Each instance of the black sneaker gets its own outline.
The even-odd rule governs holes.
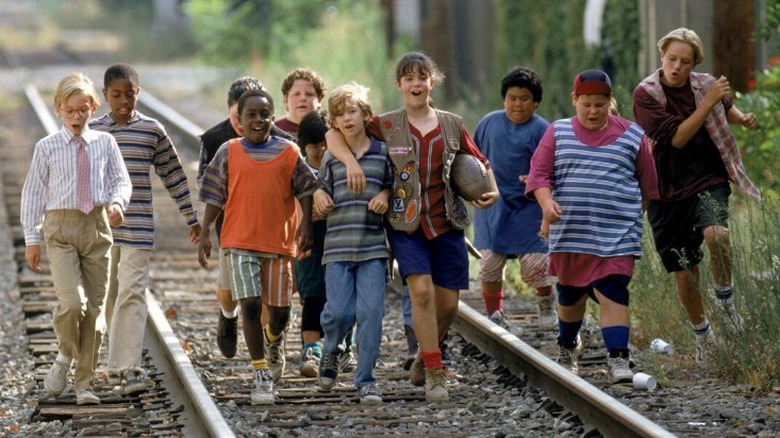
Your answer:
[[[358,393],[361,404],[378,404],[382,402],[382,395],[376,384],[373,382],[359,388]]]
[[[225,318],[220,309],[219,313],[219,317],[217,337],[217,343],[220,351],[225,358],[231,358],[235,356],[237,348],[237,335],[238,317],[230,318]]]
[[[322,389],[327,391],[331,389],[334,385],[338,376],[339,370],[339,354],[330,354],[324,353],[320,360],[319,371],[319,377],[318,381],[319,385]]]

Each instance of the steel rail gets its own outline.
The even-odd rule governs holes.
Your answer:
[[[525,374],[531,384],[542,389],[555,401],[575,413],[587,424],[591,425],[604,435],[610,437],[675,437],[671,433],[564,368],[535,349],[486,318],[467,304],[460,300],[458,314],[452,326],[465,339],[509,369],[516,375]]]

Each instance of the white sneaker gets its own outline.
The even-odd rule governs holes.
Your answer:
[[[273,385],[273,381],[270,370],[266,369],[256,370],[253,377],[254,387],[251,392],[250,400],[252,405],[270,405],[274,404],[275,399]]]
[[[94,394],[90,389],[86,389],[84,390],[79,390],[76,395],[76,401],[78,406],[85,405],[99,405],[100,401],[99,397]]]
[[[517,326],[509,322],[506,318],[504,314],[501,310],[497,310],[491,314],[489,318],[492,322],[498,325],[506,330],[510,333],[518,338],[522,336],[523,332],[522,327]]]
[[[609,378],[610,383],[631,382],[633,379],[634,374],[630,369],[630,363],[628,358],[614,357],[616,358],[608,358]]]
[[[716,338],[711,328],[703,335],[696,335],[695,358],[696,363],[701,365],[706,364],[708,356],[716,340]]]
[[[537,296],[538,316],[539,326],[543,328],[556,328],[558,323],[558,316],[556,306],[556,296],[554,292],[546,296]]]
[[[67,383],[67,377],[70,369],[70,365],[62,361],[55,360],[44,378],[44,387],[47,396],[59,396],[64,390]]]
[[[286,333],[284,331],[277,340],[273,342],[269,342],[268,338],[264,334],[264,346],[265,358],[267,361],[274,382],[278,382],[280,380],[283,373],[286,362],[284,342]]]
[[[723,320],[725,324],[725,329],[733,333],[741,332],[744,328],[744,321],[737,311],[734,303],[733,296],[725,300],[717,299],[714,301],[723,314]]]

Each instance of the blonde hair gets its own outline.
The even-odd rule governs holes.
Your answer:
[[[370,103],[368,98],[369,88],[358,84],[354,82],[337,87],[330,95],[328,99],[328,111],[329,123],[333,126],[336,117],[343,114],[347,105],[351,101],[359,107],[363,115],[369,117],[373,115]]]
[[[668,47],[672,42],[677,41],[689,44],[692,48],[694,57],[694,65],[701,63],[704,59],[703,45],[701,40],[697,34],[692,30],[682,27],[681,27],[670,32],[659,40],[657,45],[661,56],[664,55]]]
[[[609,110],[610,114],[617,116],[620,116],[618,103],[615,97],[611,95],[610,99],[610,103]]]
[[[71,97],[77,94],[84,94],[89,98],[91,105],[96,109],[100,101],[98,94],[95,89],[92,81],[84,74],[80,72],[75,72],[67,75],[58,83],[54,97],[54,109],[59,114],[61,108]]]

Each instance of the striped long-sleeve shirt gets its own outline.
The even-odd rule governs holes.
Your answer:
[[[35,145],[32,161],[22,191],[20,220],[24,232],[26,245],[40,245],[41,241],[40,233],[45,215],[48,210],[71,209],[78,209],[76,189],[78,140],[64,126],[60,131],[42,139]],[[116,141],[112,135],[85,128],[81,135],[86,143],[90,166],[90,181],[94,206],[116,204],[126,210],[131,197],[132,185]]]
[[[131,200],[125,214],[125,222],[118,228],[112,228],[115,245],[151,250],[154,246],[154,224],[151,173],[151,167],[159,177],[172,198],[176,203],[188,226],[197,224],[197,214],[193,207],[186,177],[176,150],[163,125],[155,120],[136,111],[127,123],[120,126],[107,114],[90,122],[90,127],[95,130],[108,132],[115,137],[132,181],[133,189]]]
[[[327,230],[324,243],[323,264],[334,262],[359,262],[388,257],[383,220],[382,215],[369,211],[368,206],[371,199],[383,190],[392,188],[393,174],[385,143],[372,138],[370,148],[357,160],[366,175],[366,189],[358,194],[347,188],[346,167],[328,152],[324,155],[319,175],[319,186],[329,194],[333,201],[333,208],[327,218]]]

